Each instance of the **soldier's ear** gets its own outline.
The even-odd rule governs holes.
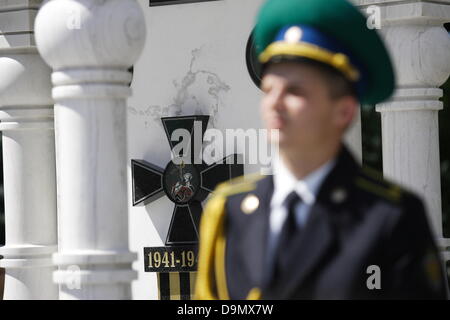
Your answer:
[[[359,104],[357,100],[354,96],[349,95],[345,95],[345,96],[338,98],[336,102],[334,113],[334,120],[337,127],[344,130],[349,127],[357,113],[359,109]]]

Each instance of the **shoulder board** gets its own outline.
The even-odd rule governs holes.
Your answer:
[[[219,194],[223,196],[229,196],[235,194],[242,193],[254,190],[256,187],[256,183],[260,180],[266,176],[257,173],[253,173],[255,174],[250,174],[241,176],[219,184],[215,189],[214,193]]]
[[[393,202],[399,202],[402,196],[403,191],[402,191],[401,187],[385,179],[381,173],[371,168],[367,167],[363,167],[360,171],[360,174],[356,176],[355,182],[356,186],[360,188],[382,197]]]

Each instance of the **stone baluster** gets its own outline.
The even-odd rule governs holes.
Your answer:
[[[132,94],[129,85],[131,75],[127,70],[138,58],[144,46],[146,31],[144,18],[139,5],[133,0],[51,0],[44,4],[37,15],[35,25],[37,46],[42,57],[52,68],[53,98],[55,102],[55,121],[59,235],[59,252],[54,255],[54,261],[60,268],[54,275],[54,280],[61,285],[60,299],[127,299],[131,297],[130,283],[137,275],[130,265],[136,258],[136,254],[130,252],[128,246],[126,122],[126,99]]]
[[[58,299],[58,286],[53,283],[52,276],[54,269],[51,257],[57,248],[55,158],[53,112],[53,103],[51,96],[50,70],[38,54],[34,41],[33,24],[40,1],[3,2],[0,5],[0,129],[2,133],[4,175],[6,245],[0,249],[0,254],[4,257],[0,262],[0,267],[5,268],[5,278],[4,299]]]
[[[377,106],[377,111],[381,113],[383,154],[383,168],[385,176],[394,179],[417,193],[424,199],[432,227],[442,249],[450,245],[448,239],[443,239],[441,197],[439,144],[438,113],[444,106],[440,99],[444,92],[438,87],[445,82],[450,74],[450,37],[442,24],[450,21],[450,2],[443,0],[423,1],[392,1],[388,0],[366,1],[359,0],[359,4],[364,4],[363,8],[373,5],[378,6],[381,17],[381,32],[388,46],[394,63],[397,80],[397,90],[391,99]],[[444,256],[449,260],[448,251]]]

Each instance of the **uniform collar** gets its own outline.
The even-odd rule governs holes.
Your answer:
[[[305,204],[311,205],[314,204],[320,187],[323,181],[333,167],[336,161],[335,158],[330,160],[320,167],[312,172],[299,181],[290,171],[286,166],[281,158],[279,158],[273,161],[274,183],[274,191],[270,206],[281,206],[283,202],[291,191],[295,190]]]

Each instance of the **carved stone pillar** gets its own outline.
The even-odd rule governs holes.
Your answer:
[[[54,255],[54,261],[61,269],[54,274],[54,280],[61,285],[60,299],[130,299],[130,282],[137,277],[131,266],[137,255],[128,251],[128,235],[126,163],[126,99],[132,94],[129,85],[131,75],[127,70],[138,58],[143,48],[146,32],[144,18],[139,5],[134,0],[52,0],[43,5],[36,18],[36,41],[40,54],[53,69],[52,80],[54,86],[52,93],[55,104],[55,120],[57,171],[59,231],[59,252]]]
[[[392,99],[376,106],[381,113],[382,125],[383,159],[384,174],[408,187],[423,197],[426,205],[434,232],[442,247],[449,246],[448,242],[443,239],[442,224],[438,116],[438,111],[444,107],[440,99],[443,93],[440,87],[450,75],[450,37],[442,25],[450,20],[450,2],[442,0],[422,1],[379,1],[357,1],[365,5],[375,5],[380,8],[382,33],[388,46],[393,60],[397,79],[397,89]]]
[[[58,299],[58,287],[52,282],[52,274],[55,269],[52,263],[51,256],[57,249],[55,158],[53,115],[53,102],[51,98],[50,69],[39,56],[34,43],[33,23],[40,1],[34,1],[8,2],[0,4],[0,128],[2,134],[4,169],[6,244],[0,250],[0,255],[5,256],[0,262],[0,267],[5,268],[5,282],[4,299]]]

